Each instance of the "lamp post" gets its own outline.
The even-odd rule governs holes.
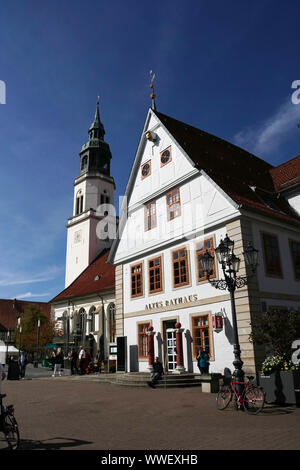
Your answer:
[[[37,336],[36,353],[36,361],[34,363],[34,367],[37,368],[38,366],[39,347],[40,328],[40,318],[38,318],[37,327]]]
[[[10,332],[8,329],[7,333],[6,344],[6,364],[8,364],[8,346],[10,339]]]
[[[251,242],[249,242],[243,254],[245,259],[245,264],[253,271],[247,276],[237,276],[240,266],[240,259],[233,253],[234,243],[226,234],[225,239],[220,241],[219,245],[215,250],[216,257],[222,268],[224,279],[218,280],[209,280],[212,273],[214,258],[207,250],[199,259],[201,269],[205,272],[208,280],[215,288],[223,290],[228,290],[230,294],[233,326],[234,351],[234,359],[233,364],[235,368],[233,375],[238,382],[243,382],[244,378],[244,372],[242,369],[243,363],[241,359],[241,353],[238,334],[234,291],[238,288],[241,288],[248,284],[249,279],[256,273],[258,252],[253,246]]]
[[[21,319],[22,318],[18,317],[17,327],[19,330],[19,358],[20,356],[21,344],[22,328],[21,323]]]

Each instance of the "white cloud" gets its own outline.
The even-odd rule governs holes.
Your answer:
[[[297,132],[297,125],[300,120],[300,105],[294,105],[289,98],[271,117],[267,119],[260,125],[247,128],[241,131],[234,136],[233,142],[239,146],[247,149],[257,155],[268,154],[279,148],[289,137],[293,132]]]
[[[53,266],[42,272],[35,275],[25,275],[27,274],[17,275],[12,272],[6,272],[5,274],[1,273],[0,287],[5,286],[10,286],[26,284],[31,284],[50,281],[56,279],[62,272],[64,268],[57,266]]]
[[[28,292],[21,294],[17,295],[11,299],[18,299],[35,298],[46,297],[50,297],[50,293],[39,293],[35,294],[30,292]]]

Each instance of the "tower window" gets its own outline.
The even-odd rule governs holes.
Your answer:
[[[83,170],[87,168],[88,166],[88,156],[84,156],[82,159],[81,168],[81,170]]]
[[[78,197],[77,195],[76,202],[76,210],[75,215],[81,214],[83,211],[83,195],[79,195]]]
[[[100,200],[100,204],[109,204],[110,201],[109,196],[101,194]]]

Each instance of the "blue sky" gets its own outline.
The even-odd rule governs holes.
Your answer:
[[[1,169],[0,174],[0,250],[0,298],[17,298],[48,301],[64,288],[64,280],[67,218],[72,215],[73,181],[79,173],[79,153],[81,146],[87,139],[87,130],[93,118],[97,94],[100,94],[100,111],[113,157],[111,172],[117,184],[117,196],[123,194],[142,128],[150,104],[149,69],[156,73],[157,110],[242,146],[274,165],[278,165],[300,153],[300,135],[296,125],[300,120],[300,105],[291,104],[292,82],[300,79],[299,62],[299,2],[292,0],[286,2],[267,0],[241,1],[165,0],[140,1],[64,0],[11,0],[2,3],[0,18],[0,80],[6,83],[6,104],[0,104]]]

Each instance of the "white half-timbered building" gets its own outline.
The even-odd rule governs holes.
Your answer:
[[[197,372],[196,354],[200,347],[209,348],[210,372],[222,373],[225,366],[232,368],[233,355],[232,336],[232,316],[229,291],[215,289],[207,280],[199,265],[199,256],[208,250],[211,254],[226,234],[235,242],[234,251],[241,259],[240,276],[245,274],[243,252],[249,240],[259,251],[259,262],[257,274],[246,287],[237,290],[235,295],[239,338],[244,371],[252,374],[259,366],[262,356],[249,340],[251,318],[255,312],[260,312],[271,306],[300,307],[300,156],[276,168],[246,151],[219,138],[158,112],[154,109],[149,109],[127,186],[119,228],[119,235],[110,252],[108,260],[116,266],[116,320],[117,336],[125,336],[127,344],[127,371],[148,371],[147,330],[153,326],[155,355],[160,357],[169,372],[176,371],[176,350],[175,323],[182,325],[184,371]],[[212,319],[216,313],[223,317],[222,331],[214,329]],[[215,259],[213,278],[218,279],[223,276]]]

